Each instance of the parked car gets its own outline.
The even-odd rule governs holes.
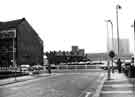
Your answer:
[[[20,68],[21,72],[25,73],[29,73],[29,71],[30,65],[26,64],[24,64],[20,66]]]

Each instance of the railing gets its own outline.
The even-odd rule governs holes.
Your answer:
[[[13,67],[0,67],[0,72],[10,71],[15,72],[17,70]],[[18,69],[19,69],[19,68],[18,67]]]
[[[103,66],[101,65],[54,65],[56,66],[52,66],[51,65],[52,69],[59,70],[72,70],[85,69],[99,69],[99,68]]]

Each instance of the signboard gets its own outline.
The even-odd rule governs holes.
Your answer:
[[[16,30],[15,29],[12,29],[8,30],[4,30],[0,31],[0,39],[11,38],[16,38]]]
[[[115,52],[114,51],[110,51],[109,53],[109,57],[112,58],[116,57],[115,56]]]

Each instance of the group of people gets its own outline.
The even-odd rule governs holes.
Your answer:
[[[116,63],[119,74],[120,73],[122,72],[122,65],[123,63],[119,57]],[[130,65],[131,63],[131,67],[134,63],[134,58],[132,56],[131,60]]]

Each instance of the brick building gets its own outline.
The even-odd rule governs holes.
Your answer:
[[[0,67],[6,67],[13,66],[15,64],[19,65],[24,64],[28,64],[32,65],[37,64],[43,64],[43,42],[39,36],[36,32],[28,22],[25,18],[20,19],[6,22],[0,22]]]

